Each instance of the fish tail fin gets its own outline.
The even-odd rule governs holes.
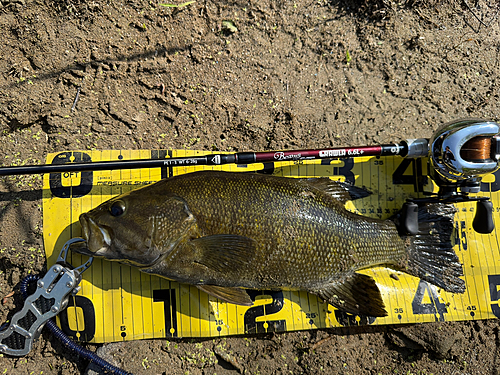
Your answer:
[[[465,282],[460,277],[464,275],[462,266],[459,259],[454,250],[453,238],[454,230],[454,215],[456,210],[453,205],[438,203],[434,203],[421,206],[418,209],[418,234],[406,237],[407,249],[407,254],[403,263],[403,269],[410,274],[420,278],[449,292],[456,293],[464,293],[465,289]]]

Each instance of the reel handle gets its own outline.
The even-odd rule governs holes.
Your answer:
[[[495,228],[493,217],[493,203],[489,200],[478,200],[476,206],[476,213],[473,222],[473,229],[477,232],[481,234],[488,234],[492,232]]]
[[[402,210],[401,210],[397,226],[400,234],[413,236],[419,233],[419,228],[418,215],[419,207],[418,203],[446,203],[463,202],[465,199],[452,199],[454,200],[441,201],[437,198],[425,198],[419,199],[409,200],[403,204]],[[476,198],[476,213],[473,222],[473,229],[480,234],[490,234],[495,228],[493,217],[493,203],[487,198]]]

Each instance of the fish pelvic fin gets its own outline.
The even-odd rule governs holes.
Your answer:
[[[464,276],[462,265],[454,250],[453,237],[454,231],[455,233],[453,222],[456,210],[454,206],[449,204],[433,203],[419,207],[418,215],[419,231],[415,236],[410,236],[406,237],[407,249],[407,254],[401,265],[402,270],[412,275],[420,278],[451,293],[465,293],[465,282],[460,277]]]
[[[367,275],[351,272],[322,287],[318,290],[312,290],[312,292],[329,303],[333,306],[343,311],[358,315],[363,315],[377,317],[384,317],[388,315],[379,289],[373,278]]]
[[[364,188],[355,186],[347,182],[343,182],[329,179],[330,178],[312,178],[304,180],[310,186],[322,191],[338,201],[344,203],[350,200],[354,200],[364,198],[372,194],[371,192]]]
[[[240,288],[230,287],[224,287],[212,285],[196,285],[199,289],[205,292],[210,295],[220,299],[226,302],[246,306],[252,306],[253,302],[251,298],[245,290]]]

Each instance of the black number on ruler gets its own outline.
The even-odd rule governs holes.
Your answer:
[[[161,289],[159,290],[153,290],[153,302],[163,302],[164,306],[165,333],[166,337],[178,337],[177,326],[176,302],[175,289]]]
[[[468,248],[467,238],[466,231],[466,222],[464,221],[460,221],[460,225],[458,221],[455,222],[455,227],[458,235],[457,237],[457,241],[459,246],[459,250],[465,250],[465,252]]]
[[[341,167],[334,167],[333,170],[333,175],[341,175],[345,176],[346,180],[352,184],[356,183],[355,182],[355,178],[354,174],[352,170],[354,166],[354,159],[352,158],[345,158],[347,159],[343,159],[344,165]],[[330,165],[333,159],[322,159],[321,162],[322,165]]]
[[[162,160],[167,158],[167,155],[170,159],[173,155],[173,154],[171,150],[151,150],[151,159],[156,160]],[[173,176],[173,167],[171,166],[165,166],[161,168],[161,179],[163,179],[168,178]]]
[[[345,176],[346,180],[352,184],[356,183],[355,182],[355,177],[352,171],[352,170],[354,166],[354,159],[352,158],[346,158],[348,159],[343,159],[344,163],[345,164],[341,167],[334,167],[334,175],[341,175]]]
[[[423,176],[422,167],[422,159],[418,158],[419,159],[403,159],[399,166],[396,169],[393,174],[393,184],[401,184],[414,185],[414,192],[422,192],[425,184],[427,183],[427,176]],[[410,175],[405,174],[411,164],[412,168],[412,174]]]
[[[498,304],[498,302],[500,299],[500,292],[499,288],[500,284],[500,275],[489,275],[488,277],[488,281],[490,290],[491,308],[494,315],[498,318],[500,318],[500,308]]]
[[[447,310],[446,304],[440,302],[435,288],[425,281],[420,280],[417,291],[412,302],[413,314],[435,314],[435,321],[445,321],[444,316],[448,311]],[[430,299],[431,303],[422,303],[426,292]]]
[[[93,180],[93,171],[82,171],[84,172],[74,172],[50,173],[49,178],[49,182],[51,193],[55,196],[60,198],[81,197],[87,194],[92,190]],[[92,162],[91,158],[88,154],[81,152],[63,152],[56,155],[51,164],[64,164],[72,162],[78,163],[85,162]],[[62,177],[70,178],[77,175],[80,173],[80,184],[77,186],[62,186]]]
[[[263,305],[250,308],[245,312],[244,321],[245,332],[251,334],[258,333],[286,331],[286,320],[267,320],[264,322],[256,322],[256,318],[259,317],[276,313],[282,310],[284,301],[283,292],[281,291],[257,291],[247,290],[248,293],[254,302],[258,295],[265,295],[271,296],[273,300],[270,304]],[[264,325],[266,322],[268,326],[267,331],[264,326]]]
[[[363,315],[356,315],[350,314],[340,310],[335,310],[334,314],[336,319],[338,323],[345,327],[354,326],[360,326],[372,324],[376,321],[376,317],[372,317]]]
[[[493,174],[495,178],[494,182],[490,183],[488,183],[482,182],[481,184],[480,191],[487,192],[496,192],[500,190],[500,170],[498,170]]]
[[[78,295],[71,299],[70,297],[67,308],[62,311],[59,315],[62,331],[75,340],[87,342],[94,338],[96,326],[95,317],[95,310],[91,300],[85,297]],[[82,315],[84,319],[81,326],[77,326],[75,330],[71,329],[68,320],[68,309],[72,307],[82,310]]]

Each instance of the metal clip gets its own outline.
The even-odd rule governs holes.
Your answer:
[[[36,292],[27,298],[22,310],[16,313],[7,327],[0,332],[0,353],[16,356],[23,356],[29,353],[32,347],[33,342],[38,338],[45,323],[56,315],[67,306],[70,295],[75,295],[80,289],[78,285],[81,281],[81,274],[91,265],[93,258],[90,258],[86,263],[81,266],[74,268],[66,263],[67,254],[70,246],[75,243],[85,241],[83,238],[73,238],[65,243],[60,253],[56,263],[49,269],[44,277],[38,280]]]
[[[75,243],[83,242],[87,241],[85,239],[77,237],[69,240],[64,244],[59,255],[57,261],[56,259],[56,264],[59,263],[57,264],[67,265],[67,257],[69,250],[70,246]],[[80,275],[90,267],[92,263],[94,258],[93,257],[89,257],[89,259],[82,265],[73,269],[74,271],[79,273]]]

